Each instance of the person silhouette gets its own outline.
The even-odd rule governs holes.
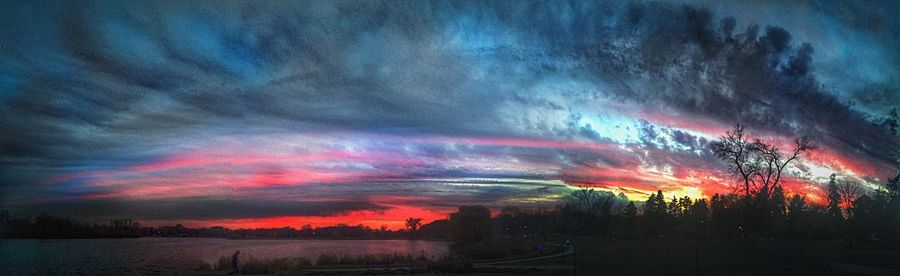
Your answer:
[[[241,274],[240,273],[239,267],[240,268],[239,264],[239,260],[240,250],[238,250],[233,254],[232,259],[233,273],[237,274]]]

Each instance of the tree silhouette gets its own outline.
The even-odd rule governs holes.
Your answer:
[[[450,237],[452,241],[459,243],[469,243],[492,239],[492,232],[490,210],[483,206],[460,206],[458,212],[450,215],[449,224],[450,222]]]
[[[862,187],[859,183],[848,180],[838,180],[836,185],[839,196],[839,200],[840,204],[843,208],[848,210],[853,207],[854,203],[859,197],[864,195],[864,191]]]
[[[628,205],[624,208],[623,212],[623,216],[627,218],[633,218],[637,216],[637,209],[633,201],[629,201]]]
[[[793,195],[791,198],[787,208],[787,228],[788,234],[791,238],[796,239],[803,233],[804,213],[808,207],[804,197],[799,195]]]
[[[656,194],[651,194],[644,206],[644,210],[643,215],[648,236],[657,238],[663,235],[664,233],[668,213],[667,212],[668,206],[665,201],[661,190],[658,190]]]
[[[745,129],[744,125],[737,123],[717,141],[711,143],[711,148],[716,156],[728,163],[728,171],[743,182],[743,191],[748,199],[751,195],[751,182],[758,169],[753,153],[755,145],[745,133]]]
[[[786,226],[786,220],[787,204],[783,188],[779,185],[774,188],[772,194],[767,210],[768,211],[767,222],[770,227],[769,231],[772,235],[779,236],[785,232]]]
[[[753,143],[751,149],[754,154],[759,155],[759,161],[758,168],[753,171],[757,177],[758,183],[762,186],[757,189],[768,192],[773,192],[780,183],[782,173],[788,164],[799,159],[800,155],[815,148],[806,136],[802,136],[794,139],[793,143],[795,147],[787,154],[783,154],[777,146],[769,144],[757,139]]]
[[[597,201],[599,200],[599,196],[597,192],[593,188],[584,186],[572,193],[572,194],[578,205],[581,209],[586,212],[590,212],[596,205]]]
[[[714,154],[728,164],[728,171],[742,182],[741,189],[747,199],[756,194],[768,198],[780,183],[784,169],[792,162],[798,160],[803,153],[814,149],[815,147],[805,135],[793,139],[793,148],[787,153],[783,153],[777,146],[765,142],[759,139],[752,139],[746,134],[744,124],[736,124],[716,141],[710,144]]]
[[[690,206],[686,216],[685,221],[692,225],[687,226],[693,226],[693,237],[696,239],[704,239],[708,235],[707,231],[710,212],[709,207],[705,199],[698,199]]]
[[[883,191],[877,191],[875,195],[882,206],[880,207],[884,210],[879,218],[882,221],[878,230],[881,236],[891,248],[897,248],[900,241],[900,171],[893,177],[888,179]]]
[[[900,171],[895,176],[889,179],[888,180],[885,186],[886,192],[887,200],[894,202],[900,202]]]
[[[849,219],[848,220],[851,237],[856,239],[860,238],[865,239],[870,235],[877,232],[878,218],[883,216],[881,207],[880,209],[881,202],[872,199],[868,196],[863,194],[863,195],[856,197],[853,201],[850,208],[848,208]]]
[[[838,187],[837,179],[835,174],[831,174],[829,182],[827,186],[827,203],[826,207],[827,215],[834,221],[838,221],[842,219],[842,210],[840,205],[841,201],[841,196]]]
[[[738,213],[738,200],[737,195],[731,193],[723,195],[715,194],[710,201],[710,226],[712,234],[713,234],[721,238],[732,238],[740,235],[743,224]]]
[[[638,237],[638,230],[636,226],[638,217],[638,211],[633,201],[629,201],[629,203],[624,208],[622,213],[623,219],[623,233],[624,238],[629,239],[633,239]]]
[[[411,217],[407,219],[405,224],[411,236],[414,236],[416,232],[421,225],[422,219],[420,218],[413,218]]]

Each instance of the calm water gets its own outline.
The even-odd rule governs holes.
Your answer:
[[[215,263],[220,256],[230,256],[237,250],[261,259],[283,257],[305,257],[315,262],[319,255],[326,253],[333,254],[359,255],[377,253],[397,253],[417,255],[425,254],[429,258],[439,257],[447,253],[447,243],[438,241],[383,240],[234,240],[207,238],[141,238],[137,239],[89,239],[67,240],[0,240],[0,275],[39,274],[86,274],[157,273],[168,274],[196,267],[199,262]]]

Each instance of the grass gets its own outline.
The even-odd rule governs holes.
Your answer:
[[[321,254],[316,262],[316,265],[360,265],[375,264],[379,265],[400,264],[408,264],[416,262],[427,261],[427,259],[423,256],[416,258],[409,254],[389,253],[382,253],[378,254],[357,255],[353,256],[345,254]]]
[[[298,272],[302,270],[302,268],[311,266],[312,264],[308,259],[301,257],[290,257],[266,259],[260,259],[248,254],[243,256],[240,261],[241,267],[248,268],[263,268],[277,272]],[[220,271],[228,271],[232,269],[231,257],[222,256],[212,269]]]
[[[340,254],[324,254],[319,256],[315,263],[308,259],[302,257],[258,258],[250,254],[241,254],[240,263],[241,267],[247,269],[264,269],[279,274],[295,274],[300,272],[307,268],[311,268],[319,266],[349,266],[410,264],[417,263],[425,264],[429,261],[423,255],[416,257],[408,254],[388,253],[358,255]],[[230,256],[220,256],[216,263],[210,264],[200,261],[194,266],[193,271],[232,271],[232,261]]]

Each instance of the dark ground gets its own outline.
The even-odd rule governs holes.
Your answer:
[[[878,243],[852,243],[845,241],[753,241],[725,242],[674,241],[664,240],[614,241],[592,237],[577,237],[574,243],[576,247],[576,258],[563,257],[525,263],[477,268],[469,271],[463,275],[505,275],[509,274],[538,276],[549,275],[667,275],[766,275],[900,275],[900,250],[879,249]],[[416,275],[460,275],[456,273],[430,272]],[[350,275],[345,273],[325,273],[321,275]],[[381,275],[391,275],[400,273],[387,272],[375,273]],[[373,274],[372,271],[359,274]]]
[[[610,241],[598,238],[583,237],[577,239],[577,275],[794,275],[879,275],[900,273],[900,250],[875,249],[872,244],[856,244],[852,249],[850,243],[845,241],[816,241],[802,242],[766,241],[723,243],[705,243],[693,241]]]

